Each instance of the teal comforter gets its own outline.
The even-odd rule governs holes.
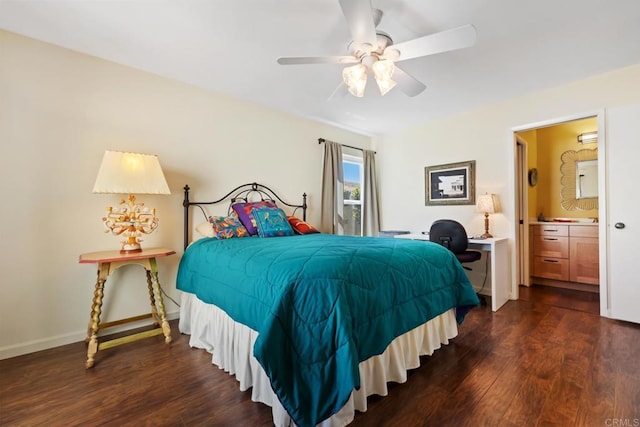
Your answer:
[[[201,301],[218,306],[234,319],[259,333],[254,346],[254,355],[270,379],[274,392],[297,425],[312,426],[336,413],[347,401],[353,389],[360,386],[358,363],[383,352],[392,339],[455,307],[457,319],[460,323],[469,309],[479,303],[463,269],[453,254],[441,246],[428,242],[386,238],[373,238],[317,234],[312,235],[270,238],[201,239],[188,248],[181,260],[177,281],[177,289],[195,294]]]

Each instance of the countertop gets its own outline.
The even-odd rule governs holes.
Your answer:
[[[551,224],[560,225],[583,226],[596,226],[600,224],[598,223],[582,221],[577,222],[557,221],[531,221],[530,220],[529,225],[546,225]]]

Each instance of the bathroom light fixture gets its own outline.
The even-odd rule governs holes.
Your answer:
[[[593,143],[597,142],[598,138],[598,132],[596,131],[591,131],[593,132],[588,132],[580,134],[577,137],[578,142],[583,144],[588,143]]]

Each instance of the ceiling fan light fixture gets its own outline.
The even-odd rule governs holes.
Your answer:
[[[389,92],[392,88],[396,86],[396,82],[392,80],[392,76],[394,72],[395,68],[394,63],[387,59],[377,60],[371,67],[373,71],[375,79],[382,96]]]
[[[348,89],[351,94],[357,97],[362,97],[366,86],[367,78],[367,70],[366,66],[360,63],[356,65],[343,69],[343,79]]]
[[[476,44],[477,32],[473,25],[466,25],[422,36],[395,44],[390,35],[377,28],[383,15],[381,11],[372,7],[371,0],[338,0],[351,35],[347,48],[349,55],[343,56],[335,56],[278,58],[278,63],[282,65],[360,63],[357,68],[343,70],[343,82],[335,93],[344,93],[345,85],[349,92],[358,97],[363,96],[368,72],[373,72],[381,92],[383,95],[397,85],[398,90],[410,97],[415,97],[427,89],[424,84],[394,64],[396,62],[467,48]]]
[[[392,88],[396,86],[396,82],[390,79],[386,80],[382,80],[376,79],[376,82],[382,96],[386,95]]]
[[[350,87],[348,84],[348,89],[351,94],[357,97],[363,97],[366,85],[367,78],[366,77],[366,73],[363,78],[357,81],[352,85]]]
[[[374,73],[376,80],[391,80],[395,67],[393,62],[387,59],[381,59],[372,64],[372,69]]]

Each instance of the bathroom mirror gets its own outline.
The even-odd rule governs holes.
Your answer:
[[[597,149],[590,150],[586,149],[577,151],[569,150],[563,153],[561,157],[561,205],[564,210],[590,210],[597,209],[598,205],[598,183],[597,160]]]
[[[587,160],[585,161],[576,161],[576,197],[577,199],[598,197],[598,179],[597,160]]]

